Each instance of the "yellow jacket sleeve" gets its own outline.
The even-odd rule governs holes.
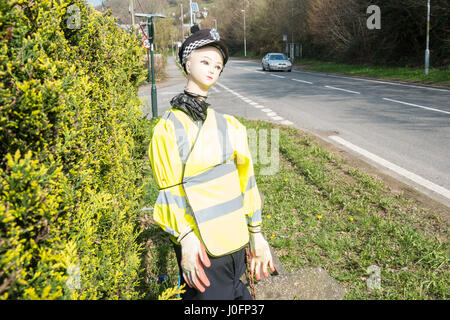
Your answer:
[[[224,115],[232,125],[231,127],[235,129],[232,135],[233,144],[235,149],[235,161],[239,175],[241,192],[243,196],[243,203],[248,225],[250,231],[253,231],[253,228],[260,226],[262,221],[261,200],[254,173],[253,163],[249,148],[246,127],[242,124],[234,117],[229,115]]]
[[[184,191],[180,184],[181,180],[182,169],[180,163],[179,155],[172,122],[167,120],[163,117],[155,126],[149,147],[149,157],[154,177],[160,189],[156,202],[154,206],[153,217],[156,223],[165,231],[171,235],[173,241],[178,236],[190,226],[194,230],[195,222],[189,213],[186,204],[186,199]]]

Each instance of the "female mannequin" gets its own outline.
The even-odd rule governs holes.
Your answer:
[[[205,96],[207,96],[209,88],[215,84],[223,68],[223,59],[222,55],[218,49],[212,46],[208,46],[197,49],[192,52],[187,61],[186,67],[189,78],[185,90],[192,93],[199,95],[201,100],[206,101]]]
[[[254,176],[245,127],[234,116],[217,113],[206,101],[209,88],[216,83],[228,59],[228,50],[215,30],[204,29],[196,32],[185,41],[180,51],[180,61],[189,77],[184,92],[171,99],[172,108],[167,111],[155,127],[150,145],[149,152],[153,172],[161,190],[154,208],[154,220],[168,233],[173,241],[179,267],[183,274],[182,282],[189,285],[183,299],[251,299],[249,292],[239,279],[246,270],[245,248],[249,241],[252,255],[251,268],[259,281],[261,268],[264,276],[268,276],[267,266],[274,271],[270,249],[261,232],[261,203]]]

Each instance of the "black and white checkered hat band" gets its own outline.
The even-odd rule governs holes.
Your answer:
[[[186,62],[187,58],[192,51],[199,47],[205,46],[205,45],[216,41],[217,40],[209,39],[203,39],[201,40],[200,40],[193,42],[186,47],[183,52],[183,57],[182,64],[184,65]]]

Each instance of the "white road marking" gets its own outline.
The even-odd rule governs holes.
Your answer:
[[[244,101],[256,108],[259,109],[267,114],[272,120],[277,121],[283,120],[283,118],[277,115],[277,113],[272,111],[272,110],[261,105],[235,92],[225,86],[221,84],[217,83],[219,85],[228,91],[231,92],[237,96],[238,96]],[[285,121],[287,125],[289,125],[293,123],[289,121]]]
[[[366,79],[362,78],[350,77],[333,75],[320,73],[318,72],[316,73],[312,72],[300,71],[294,71],[294,70],[291,72],[310,74],[317,76],[325,76],[337,78],[348,79],[352,80],[361,81],[371,82],[384,84],[401,86],[417,88],[433,90],[437,91],[450,92],[450,90],[431,87],[420,86],[416,85],[412,85],[400,83],[391,82],[376,80]]]
[[[294,123],[288,120],[285,120],[281,122],[281,124],[286,125],[291,125]]]
[[[214,90],[212,91],[216,91],[215,92],[219,93],[222,92],[213,86],[210,88]]]
[[[435,184],[434,183],[415,174],[386,160],[373,154],[368,151],[357,146],[337,136],[329,136],[329,138],[364,156],[381,165],[411,180],[420,185],[441,195],[450,200],[450,190]]]
[[[284,76],[280,76],[271,74],[271,76],[281,78],[286,78]]]
[[[353,91],[340,88],[329,86],[323,86],[330,89],[331,89],[343,91],[350,93],[357,94],[361,94],[358,92]]]
[[[312,74],[310,75],[321,76],[325,76],[337,78],[347,79],[359,81],[363,81],[377,83],[392,85],[409,87],[425,89],[446,92],[450,92],[450,90],[449,89],[439,88],[430,87],[408,84],[391,82],[378,80],[367,79],[355,77],[351,77],[335,75],[321,73],[319,72],[314,72],[302,71],[292,70],[293,73]],[[240,61],[233,61],[233,63],[243,63]]]
[[[276,117],[272,117],[273,120],[278,121],[285,119],[279,116],[274,116]]]
[[[439,112],[447,114],[450,114],[450,112],[437,109],[423,106],[418,105],[410,103],[400,101],[387,98],[383,98],[383,100],[385,100],[402,104],[415,107],[422,108],[428,110]]]
[[[231,92],[233,92],[233,91],[224,85],[218,82],[216,82],[216,84]]]
[[[297,79],[291,79],[294,81],[305,83],[310,84],[314,84],[311,82]]]

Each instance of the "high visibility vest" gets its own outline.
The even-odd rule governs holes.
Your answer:
[[[261,224],[261,201],[254,177],[253,166],[248,148],[246,130],[234,117],[216,112],[211,108],[207,108],[207,116],[202,126],[197,125],[182,111],[172,108],[165,113],[154,129],[149,150],[150,159],[154,176],[159,186],[160,191],[154,207],[154,219],[164,230],[170,234],[173,241],[188,226],[192,227],[210,255],[216,258],[239,250],[249,242],[248,226],[253,227]]]

